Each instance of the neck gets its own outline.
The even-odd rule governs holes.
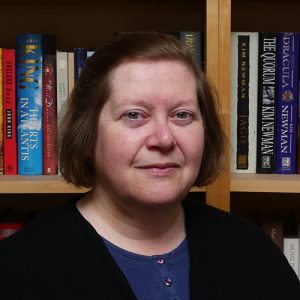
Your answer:
[[[153,207],[147,207],[140,205],[130,205],[129,204],[111,200],[99,195],[96,191],[92,191],[79,201],[77,206],[82,215],[86,218],[101,236],[123,249],[136,253],[146,255],[151,255],[167,253],[177,247],[185,237],[184,214],[181,204],[177,203]]]

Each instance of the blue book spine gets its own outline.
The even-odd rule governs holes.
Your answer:
[[[299,51],[299,33],[294,33],[285,32],[279,33],[278,40],[278,79],[277,102],[277,115],[276,146],[276,153],[275,157],[276,161],[276,173],[281,174],[292,174],[296,172],[297,121],[298,101],[298,85]]]
[[[38,34],[21,34],[17,36],[16,58],[17,100],[17,111],[18,155],[18,175],[42,175],[43,168],[42,157],[43,153],[42,148],[42,35]]]
[[[87,56],[87,50],[84,48],[74,48],[74,79],[76,83],[85,65]]]

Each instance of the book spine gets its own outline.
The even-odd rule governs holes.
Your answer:
[[[300,90],[299,92],[300,86],[300,82],[299,80],[298,91],[298,123],[297,140],[297,173],[300,174]],[[299,276],[300,278],[300,273]]]
[[[282,252],[283,252],[283,220],[281,214],[276,210],[271,210],[267,211],[261,211],[260,214],[260,223],[261,227],[265,233],[269,236]]]
[[[0,240],[2,240],[10,236],[23,228],[23,224],[21,223],[0,223]]]
[[[276,164],[276,173],[281,174],[292,174],[296,172],[296,153],[297,131],[298,103],[298,75],[299,53],[299,36],[297,33],[285,32],[283,33],[279,33],[278,40],[278,76],[277,107],[276,150],[275,158]]]
[[[16,69],[15,60],[15,49],[3,49],[3,111],[4,109],[3,118],[4,154],[4,175],[17,175],[17,151],[16,128],[16,84],[15,80],[16,76],[15,67]]]
[[[74,48],[74,79],[76,83],[85,65],[85,63],[87,56],[87,52],[85,48]]]
[[[256,172],[262,174],[275,173],[275,140],[276,118],[275,103],[277,80],[277,33],[265,33],[261,32],[259,35],[259,44],[258,67],[258,76],[257,80],[258,84],[258,97],[257,126],[257,157]]]
[[[69,92],[68,91],[68,53],[63,51],[57,51],[56,54],[56,58],[57,88],[57,93],[56,91],[57,97],[57,116],[59,117],[60,114],[64,103],[68,97]]]
[[[17,133],[18,155],[18,175],[42,175],[43,171],[42,156],[43,156],[42,145],[42,36],[39,34],[21,34],[17,36],[16,62],[17,61],[16,69],[17,87]]]
[[[295,237],[285,237],[283,241],[283,247],[284,245],[283,252],[285,256],[289,262],[292,268],[295,272],[298,277],[299,275],[299,238]]]
[[[4,146],[3,127],[3,59],[3,54],[2,56],[3,50],[4,49],[0,48],[0,175],[3,175],[4,171]]]
[[[74,66],[74,52],[68,52],[68,88],[69,94],[71,94],[73,90],[75,82],[74,75],[75,71]]]
[[[92,56],[95,52],[95,50],[87,50],[86,57],[88,58]]]
[[[250,32],[238,32],[232,34],[232,46],[231,51],[232,55],[231,70],[232,68],[231,93],[231,140],[233,149],[231,163],[231,171],[237,173],[256,173],[256,150],[257,144],[256,140],[257,114],[257,71],[258,49],[258,33]]]
[[[202,69],[204,69],[204,64],[205,60],[204,55],[204,36],[203,32],[197,31],[180,31],[179,34],[179,39],[182,44],[186,46],[186,48],[190,50],[190,51],[193,55],[194,59],[198,66]]]
[[[247,35],[243,36],[242,34],[238,39],[238,92],[237,90],[238,95],[237,116],[238,114],[237,123],[237,157],[236,155],[237,163],[237,169],[247,170],[249,166],[248,157],[249,159],[249,77],[250,67],[249,69],[250,61],[250,37]]]
[[[55,42],[51,45],[46,42],[43,45],[43,86],[42,84],[43,112],[43,175],[53,175],[57,174],[57,149],[56,145],[57,135],[57,122],[56,111],[57,107],[56,98],[56,55]],[[44,41],[49,37],[43,37]]]

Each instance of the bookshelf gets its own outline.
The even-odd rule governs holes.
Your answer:
[[[33,0],[29,1],[7,0],[0,0],[0,20],[1,44],[6,47],[14,47],[16,34],[22,32],[36,32],[53,34],[57,36],[58,49],[69,50],[76,46],[95,48],[104,40],[109,38],[115,31],[146,30],[158,30],[170,32],[184,30],[204,30],[206,34],[207,75],[212,81],[219,93],[223,120],[226,132],[230,132],[230,31],[300,31],[300,25],[298,18],[300,11],[300,2],[296,0],[174,0],[110,0]],[[226,163],[223,171],[214,183],[204,189],[193,188],[191,192],[205,192],[207,203],[225,210],[230,210],[232,193],[241,193],[249,198],[253,195],[263,198],[265,193],[293,193],[296,197],[300,192],[300,176],[241,174],[230,174],[229,165],[230,149],[229,145],[226,152]],[[39,195],[44,194],[50,196],[57,193],[68,195],[86,192],[86,189],[79,189],[65,183],[60,176],[35,177],[3,176],[0,179],[0,202],[3,194],[6,199],[9,194]]]
[[[158,30],[168,32],[184,30],[194,30],[205,31],[206,2],[202,0],[189,0],[185,1],[179,0],[115,0],[111,1],[107,0],[31,0],[25,1],[11,0],[0,0],[1,47],[14,48],[16,35],[23,32],[42,33],[54,34],[57,38],[57,49],[71,51],[74,47],[97,48],[105,40],[109,39],[115,32],[141,30]],[[6,206],[16,202],[15,207],[22,199],[34,199],[35,205],[37,201],[43,202],[52,198],[67,199],[75,195],[84,193],[88,189],[78,188],[64,182],[60,176],[0,176],[0,210]],[[202,193],[205,189],[194,188],[193,191]]]
[[[230,200],[231,206],[231,211],[241,215],[248,216],[256,210],[261,210],[276,209],[285,214],[292,210],[296,212],[300,210],[299,194],[300,190],[300,175],[284,175],[272,174],[268,175],[260,174],[231,174],[230,190],[231,192]],[[264,0],[258,1],[240,0],[232,0],[231,7],[231,21],[232,31],[253,31],[262,32],[260,31],[270,32],[291,31],[300,32],[300,25],[298,21],[298,17],[300,12],[300,5],[299,1],[291,0],[286,1],[278,0]]]

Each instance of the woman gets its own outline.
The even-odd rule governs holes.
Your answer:
[[[212,181],[218,173],[223,159],[224,137],[214,101],[214,94],[204,74],[197,68],[190,54],[171,36],[155,33],[133,33],[120,36],[105,44],[89,59],[69,100],[61,126],[60,153],[62,174],[67,181],[79,186],[88,187],[92,190],[77,201],[37,219],[28,224],[24,230],[4,241],[0,247],[0,274],[1,290],[10,299],[231,299],[299,299],[300,291],[298,279],[283,256],[273,243],[256,227],[236,217],[185,198],[193,183],[202,186]]]

